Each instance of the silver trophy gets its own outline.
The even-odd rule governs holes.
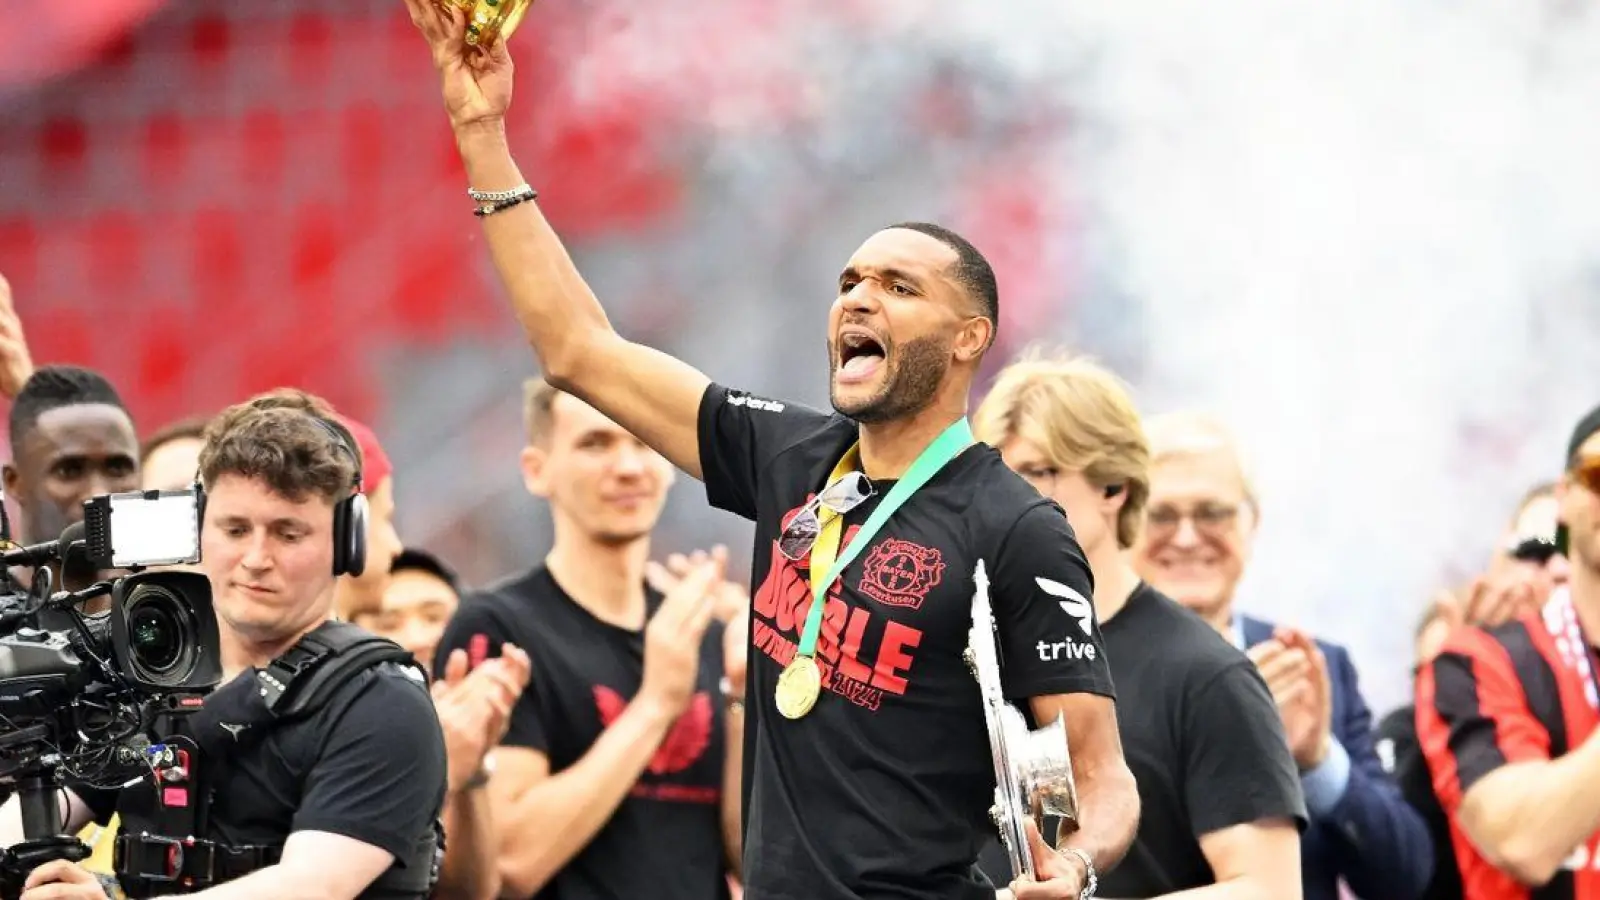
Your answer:
[[[1030,817],[1048,841],[1047,821],[1055,820],[1060,824],[1056,840],[1078,830],[1078,806],[1064,716],[1030,732],[1023,714],[1003,698],[995,622],[989,598],[989,585],[983,561],[979,561],[974,576],[975,585],[969,641],[964,657],[979,684],[996,774],[995,804],[989,811],[1008,853],[1014,878],[1034,879],[1037,875],[1024,828],[1025,821]]]

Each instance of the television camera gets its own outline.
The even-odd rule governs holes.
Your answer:
[[[64,834],[57,794],[64,780],[101,788],[121,788],[151,774],[160,746],[151,744],[150,733],[161,716],[197,711],[203,698],[221,679],[219,636],[207,577],[185,570],[144,571],[148,567],[190,564],[200,561],[198,494],[186,489],[101,495],[84,502],[85,521],[68,527],[56,541],[20,548],[8,539],[9,526],[0,518],[0,661],[0,785],[13,788],[21,800],[24,841],[0,852],[0,896],[15,896],[29,871],[52,859],[83,860],[90,851],[74,837]],[[127,571],[75,592],[52,591],[56,571],[101,573]],[[11,567],[34,567],[30,588],[24,589],[10,574]],[[109,610],[90,614],[84,606],[109,595]]]

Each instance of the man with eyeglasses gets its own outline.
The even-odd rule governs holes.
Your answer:
[[[1434,854],[1425,824],[1388,777],[1374,750],[1372,714],[1359,689],[1355,667],[1344,649],[1299,631],[1236,613],[1235,593],[1249,559],[1261,511],[1250,479],[1231,431],[1213,418],[1193,412],[1154,417],[1146,423],[1153,454],[1150,501],[1146,527],[1134,549],[1135,570],[1152,586],[1189,607],[1253,660],[1273,694],[1300,776],[1310,823],[1302,837],[1302,883],[1306,900],[1333,900],[1339,896],[1341,881],[1363,900],[1417,900],[1428,885]]]
[[[492,257],[547,379],[580,397],[705,484],[712,505],[756,521],[744,763],[743,879],[750,896],[766,900],[856,900],[863,897],[994,898],[973,866],[991,825],[994,773],[977,684],[965,661],[977,564],[984,562],[993,591],[1006,694],[1041,722],[1065,717],[1081,809],[1081,827],[1053,850],[1029,832],[1041,879],[1012,885],[1017,899],[1091,897],[1100,872],[1116,864],[1130,843],[1138,817],[1137,790],[1120,750],[1112,688],[1092,604],[1093,578],[1062,511],[1009,470],[994,449],[974,444],[965,415],[971,386],[998,324],[998,292],[990,265],[969,242],[941,227],[912,222],[877,232],[858,249],[839,276],[827,334],[833,415],[729,390],[677,359],[619,336],[541,213],[507,148],[504,118],[511,94],[512,62],[504,47],[466,48],[464,16],[451,4],[407,0],[412,19],[430,43],[448,111]],[[1040,657],[1038,642],[1062,643],[1065,652]]]
[[[1600,632],[1600,411],[1599,407],[1579,421],[1568,444],[1564,473],[1554,489],[1560,523],[1555,544],[1571,563],[1567,582],[1554,588],[1543,605],[1495,628],[1458,628],[1420,675],[1417,688],[1417,729],[1437,795],[1453,826],[1454,846],[1466,900],[1521,900],[1600,897],[1600,770],[1600,678],[1594,643]]]

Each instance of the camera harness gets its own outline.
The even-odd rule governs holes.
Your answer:
[[[136,811],[118,810],[123,822],[114,847],[114,871],[128,897],[151,896],[153,892],[192,891],[237,878],[279,862],[282,845],[231,845],[207,839],[210,812],[230,759],[249,752],[273,727],[309,717],[335,701],[348,706],[360,692],[341,692],[361,673],[385,664],[413,668],[424,685],[428,678],[411,654],[395,643],[343,622],[329,621],[318,627],[250,678],[237,678],[213,692],[202,704],[188,704],[164,714],[159,733],[171,735],[161,747],[151,746],[150,761],[156,783],[150,803]],[[334,445],[355,460],[353,492],[335,505],[333,575],[360,575],[365,566],[367,499],[361,492],[363,462],[352,435],[342,425],[310,412],[306,416],[333,439]],[[370,887],[425,896],[437,882],[443,855],[443,825],[436,820],[434,831],[381,875]],[[195,484],[200,520],[204,521],[205,493],[197,471]]]
[[[138,810],[121,809],[122,825],[114,846],[114,868],[121,886],[129,897],[152,896],[154,892],[191,891],[237,878],[279,862],[282,845],[232,845],[206,839],[212,805],[232,759],[250,752],[276,726],[305,719],[333,703],[348,706],[361,692],[344,690],[359,674],[385,664],[411,667],[421,676],[421,669],[410,654],[398,645],[346,623],[329,621],[249,678],[239,678],[213,693],[197,711],[167,714],[172,739],[152,755],[156,782],[153,799]],[[437,824],[433,833],[372,883],[374,888],[425,896],[437,881],[443,851],[442,831]]]

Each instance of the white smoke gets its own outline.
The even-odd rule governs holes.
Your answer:
[[[625,320],[659,307],[663,290],[698,299],[674,319],[675,350],[716,376],[756,390],[823,404],[819,346],[829,282],[855,241],[890,220],[958,215],[972,174],[1008,168],[1008,149],[1046,157],[1045,171],[1016,174],[1077,224],[1042,219],[1058,248],[1078,249],[1088,276],[1059,335],[1126,365],[1146,412],[1201,405],[1230,419],[1253,452],[1266,513],[1244,600],[1246,607],[1311,628],[1354,649],[1376,706],[1402,699],[1411,623],[1434,586],[1480,566],[1514,499],[1530,481],[1555,474],[1568,427],[1600,394],[1600,9],[1550,0],[1015,0],[858,0],[824,8],[797,0],[694,0],[662,7],[611,4],[568,49],[562,85],[519,86],[519,108],[547,114],[531,97],[568,89],[576,105],[597,108],[642,92],[694,124],[675,151],[696,159],[694,202],[670,233],[587,251],[584,265]],[[953,85],[970,105],[940,137],[915,124],[931,86]],[[718,529],[693,491],[680,491],[684,505],[671,533],[699,542]],[[1016,256],[1027,225],[988,238]]]
[[[1034,83],[1050,83],[1077,121],[1068,160],[1078,177],[1100,278],[1137,304],[1149,344],[1141,398],[1147,412],[1201,405],[1228,417],[1251,449],[1266,502],[1263,529],[1243,604],[1265,614],[1305,624],[1354,648],[1379,706],[1403,699],[1411,623],[1445,572],[1478,566],[1517,496],[1532,480],[1556,475],[1568,428],[1600,398],[1600,292],[1594,290],[1600,257],[1600,8],[1492,0],[1350,0],[1341,3],[1219,0],[1198,4],[1078,0],[976,6],[951,32],[983,43],[998,60]]]

